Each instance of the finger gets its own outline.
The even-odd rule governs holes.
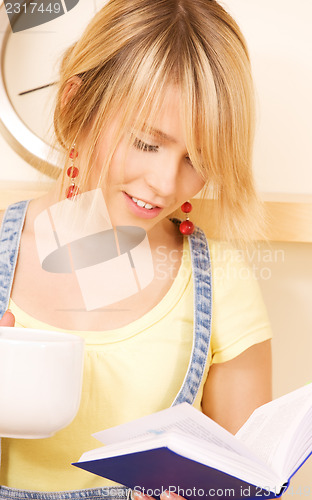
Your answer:
[[[14,327],[15,322],[15,318],[13,314],[10,310],[7,310],[4,314],[0,321],[0,326],[3,326]]]
[[[182,497],[177,494],[173,492],[169,492],[168,490],[161,494],[160,499],[163,500],[185,500],[184,497]]]
[[[144,494],[138,491],[132,491],[131,495],[133,500],[149,500],[154,498],[147,495],[144,495]]]

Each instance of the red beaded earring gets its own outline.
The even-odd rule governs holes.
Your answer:
[[[193,223],[193,222],[190,221],[188,215],[185,220],[181,223],[179,228],[180,232],[184,235],[191,235],[194,231],[195,227]],[[189,214],[192,210],[192,205],[190,202],[186,202],[182,204],[181,209],[183,213]]]
[[[69,156],[71,159],[71,165],[67,170],[67,175],[71,180],[71,185],[67,188],[66,193],[66,197],[71,200],[75,198],[79,193],[80,192],[78,186],[75,185],[74,179],[78,176],[79,172],[78,168],[74,166],[74,162],[77,157],[78,157],[78,153],[75,148],[75,144],[74,142],[73,146],[70,151]]]

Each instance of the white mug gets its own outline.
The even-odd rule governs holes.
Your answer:
[[[76,335],[61,332],[12,327],[0,327],[0,437],[29,438],[39,438],[48,437],[69,424],[75,416],[79,408],[82,385],[84,346],[84,340]]]

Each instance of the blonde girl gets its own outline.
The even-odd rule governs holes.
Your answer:
[[[86,348],[83,394],[79,412],[71,424],[51,438],[39,440],[3,440],[0,499],[128,498],[129,489],[71,466],[83,452],[95,447],[91,433],[158,411],[178,402],[187,401],[233,433],[238,429],[254,409],[271,399],[271,332],[259,288],[237,250],[226,243],[208,239],[200,228],[210,216],[204,204],[196,217],[189,217],[196,225],[195,229],[172,218],[174,212],[199,193],[214,196],[221,233],[225,239],[247,240],[261,226],[261,208],[254,189],[251,166],[254,128],[253,89],[246,43],[235,21],[215,0],[110,0],[92,20],[78,42],[67,50],[62,60],[54,117],[56,143],[62,150],[63,173],[46,196],[9,207],[2,222],[0,281],[2,324],[70,331],[85,338]],[[38,255],[38,248],[46,236],[35,221],[56,206],[61,206],[64,214],[62,231],[71,230],[71,225],[84,228],[103,220],[93,194],[101,191],[112,227],[140,227],[147,233],[154,273],[148,285],[106,307],[86,309],[75,273],[53,273],[44,269]],[[104,276],[96,285],[94,299],[105,289],[112,291],[115,280]],[[89,192],[91,202],[78,211],[76,202]]]

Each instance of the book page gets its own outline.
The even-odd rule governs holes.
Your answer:
[[[201,424],[190,416],[189,418],[185,418],[170,424],[161,426],[157,431],[153,430],[148,430],[148,435],[169,432],[175,432],[179,434],[182,434],[187,437],[191,436],[200,440],[201,444],[205,443],[210,445],[215,445],[226,450],[245,456],[251,457],[254,461],[256,457],[250,453],[249,449],[244,446],[241,446],[237,440],[234,440],[232,434],[231,437],[230,442],[224,440],[224,436],[217,435],[213,429],[209,429]]]
[[[205,415],[187,403],[181,404],[125,424],[93,434],[93,436],[105,445],[121,442],[135,438],[142,438],[145,436],[158,435],[167,432],[177,432],[189,436],[193,436],[209,444],[217,445],[220,449],[222,448],[252,459],[257,461],[257,457],[253,454],[229,432]]]
[[[236,434],[237,439],[244,444],[280,474],[285,473],[283,466],[289,457],[290,444],[296,434],[305,429],[300,429],[302,421],[312,407],[312,383],[258,408]]]

